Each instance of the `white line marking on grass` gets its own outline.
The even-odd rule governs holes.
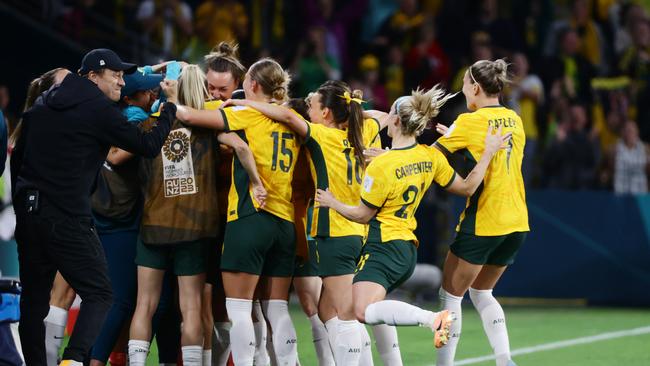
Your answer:
[[[568,347],[583,344],[592,343],[605,340],[609,340],[624,337],[641,335],[650,333],[650,326],[636,328],[612,332],[604,333],[597,335],[578,338],[543,344],[535,346],[522,348],[514,350],[510,353],[513,357],[515,356]],[[464,359],[454,363],[455,366],[469,365],[496,359],[494,355]]]

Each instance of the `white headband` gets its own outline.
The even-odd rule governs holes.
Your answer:
[[[480,85],[474,77],[472,71],[472,67],[471,65],[468,69],[468,71],[470,75],[471,78],[475,84],[479,84]]]

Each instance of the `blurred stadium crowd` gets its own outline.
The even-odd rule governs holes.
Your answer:
[[[223,39],[239,42],[244,65],[263,56],[272,56],[289,69],[293,77],[292,96],[304,96],[327,79],[342,79],[364,92],[365,107],[386,110],[397,97],[417,87],[429,88],[439,82],[454,92],[460,89],[465,68],[476,60],[504,57],[513,65],[513,83],[503,103],[516,110],[524,121],[528,141],[523,169],[528,188],[589,189],[607,189],[622,193],[647,193],[648,149],[646,143],[650,141],[650,109],[641,107],[650,101],[650,92],[647,83],[650,72],[650,1],[604,0],[452,0],[239,0],[131,0],[109,1],[83,0],[45,0],[40,2],[9,1],[19,7],[32,6],[41,11],[31,14],[45,24],[87,48],[111,47],[128,60],[144,64],[174,58],[200,63],[202,56]],[[13,123],[18,113],[6,110],[10,91],[0,85],[0,106]],[[448,114],[453,117],[465,107],[458,96]],[[424,139],[434,139],[433,133]]]

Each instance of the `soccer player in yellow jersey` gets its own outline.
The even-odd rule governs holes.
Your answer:
[[[497,366],[515,365],[511,360],[508,336],[503,309],[492,294],[492,290],[508,265],[512,264],[519,248],[523,242],[529,229],[524,187],[521,170],[525,140],[525,136],[522,121],[516,113],[499,104],[499,95],[508,81],[506,63],[502,60],[491,61],[481,60],[469,67],[464,76],[462,92],[465,96],[470,113],[461,114],[449,128],[439,125],[438,129],[443,135],[434,145],[445,154],[459,152],[471,161],[476,161],[485,148],[484,142],[486,127],[500,128],[513,135],[506,149],[498,152],[489,167],[485,179],[475,193],[470,197],[456,229],[457,233],[444,264],[442,288],[440,294],[444,308],[457,314],[458,321],[452,326],[449,344],[438,352],[437,366],[452,366],[461,330],[461,301],[468,288],[471,300],[481,317],[485,332],[494,351]]]
[[[206,275],[206,288],[202,308],[205,332],[205,349],[214,348],[214,353],[212,357],[217,366],[225,366],[230,354],[230,348],[228,335],[230,327],[226,309],[226,302],[220,270],[221,252],[227,219],[228,195],[231,183],[233,152],[239,156],[242,150],[250,150],[247,144],[234,132],[223,132],[218,135],[220,147],[218,170],[219,179],[217,188],[218,194],[220,230],[215,250],[211,249],[208,255],[209,266]],[[228,42],[220,42],[210,53],[204,56],[206,68],[207,89],[216,104],[231,98],[235,95],[243,95],[243,90],[236,91],[245,77],[246,69],[237,57],[238,45]],[[253,323],[257,341],[254,364],[268,364],[269,355],[266,350],[266,342],[267,326],[262,314],[260,301],[256,298],[253,303]],[[209,364],[206,353],[212,353],[204,350],[204,364]],[[213,328],[217,337],[212,339]],[[239,161],[244,162],[240,156]]]
[[[416,138],[425,128],[429,120],[438,114],[439,108],[453,95],[445,95],[443,90],[435,88],[425,92],[415,91],[411,96],[399,98],[393,105],[387,119],[389,136],[393,138],[391,151],[374,158],[366,170],[361,191],[361,201],[355,207],[340,201],[328,190],[318,189],[316,199],[320,206],[332,208],[351,221],[370,224],[370,231],[354,277],[354,291],[355,314],[358,320],[367,324],[416,325],[429,327],[434,331],[435,347],[441,347],[446,341],[452,317],[447,311],[436,313],[399,301],[384,300],[386,294],[396,288],[412,274],[416,263],[418,241],[413,232],[417,224],[414,214],[425,192],[434,181],[451,192],[467,196],[471,195],[481,183],[491,158],[509,136],[489,133],[486,139],[486,148],[478,164],[466,179],[459,178],[440,152],[433,148],[417,144]]]
[[[174,270],[178,277],[179,285],[183,299],[180,304],[185,326],[182,331],[183,358],[198,361],[207,360],[210,352],[201,351],[206,340],[205,333],[197,332],[197,313],[203,309],[200,295],[204,293],[204,289],[196,288],[203,285],[206,262],[206,252],[210,249],[214,250],[214,233],[216,233],[216,220],[210,220],[193,228],[188,235],[197,235],[199,239],[191,241],[181,241],[172,246],[165,237],[148,236],[154,239],[145,243],[138,243],[136,262],[138,266],[138,286],[137,303],[131,324],[129,347],[131,354],[130,363],[136,365],[144,365],[151,336],[151,321],[159,299],[168,256],[175,257]],[[188,134],[192,138],[187,141],[192,153],[191,178],[197,182],[196,192],[207,202],[212,198],[214,205],[207,206],[209,214],[198,217],[216,218],[216,209],[215,172],[209,168],[215,161],[215,156],[207,153],[212,150],[206,148],[214,141],[209,130],[193,128],[182,130],[179,122],[175,122],[173,130]],[[168,208],[175,208],[184,214],[176,218],[172,215],[167,220],[151,222],[144,226],[141,233],[146,232],[145,228],[155,226],[147,232],[173,232],[177,233],[188,225],[182,221],[202,222],[192,219],[197,215],[182,208],[195,206],[186,203],[183,207],[178,195],[165,198],[164,192],[155,190],[158,186],[154,183],[154,190],[145,196],[145,210],[143,216],[143,225],[147,222],[146,218],[157,211],[148,207],[164,205]],[[178,98],[174,92],[166,94],[171,102],[179,101],[197,108],[216,109],[215,102],[204,102],[207,97],[206,80],[203,72],[197,65],[187,65],[183,69],[178,82]],[[263,187],[255,163],[253,155],[246,145],[240,147],[236,142],[237,136],[222,133],[218,137],[219,142],[236,147],[236,153],[254,186]],[[263,202],[263,198],[256,194],[255,199]],[[199,136],[200,140],[194,141],[194,135]],[[194,346],[186,352],[185,346]],[[213,230],[208,234],[203,233],[208,229]],[[209,325],[211,335],[213,326]]]
[[[251,316],[252,300],[259,281],[261,286],[262,307],[273,331],[273,344],[278,364],[296,365],[297,349],[295,330],[289,315],[287,301],[295,257],[295,236],[293,220],[293,206],[291,202],[291,180],[300,145],[294,132],[285,125],[274,121],[252,108],[242,107],[225,108],[217,111],[201,111],[181,106],[177,117],[190,125],[237,132],[248,144],[255,158],[257,169],[268,192],[263,208],[254,199],[251,185],[238,160],[233,161],[233,177],[228,200],[228,215],[221,264],[228,316],[231,322],[230,339],[233,358],[236,365],[253,365],[256,340]],[[244,78],[243,87],[247,99],[265,102],[276,101],[281,102],[286,99],[289,76],[276,61],[266,58],[258,61],[249,68]],[[163,90],[167,89],[169,85],[163,84]]]
[[[292,183],[296,236],[296,265],[294,270],[293,285],[295,293],[298,297],[302,310],[310,321],[313,343],[319,366],[334,366],[334,361],[326,329],[318,314],[318,305],[322,288],[322,280],[318,275],[318,259],[315,239],[310,236],[311,216],[313,209],[313,198],[315,194],[315,189],[310,169],[310,159],[307,148],[303,145],[297,160]],[[291,98],[285,105],[301,115],[305,120],[309,120],[308,105],[304,98]]]
[[[305,145],[310,153],[312,173],[316,186],[323,189],[328,188],[337,194],[348,204],[358,203],[360,185],[364,167],[363,149],[365,144],[376,138],[381,127],[378,121],[370,119],[364,122],[361,105],[362,101],[360,93],[351,92],[347,84],[339,81],[328,81],[310,96],[308,112],[311,122],[307,122],[297,114],[285,107],[245,100],[231,101],[234,105],[244,105],[259,110],[275,120],[285,123],[306,140]],[[362,352],[362,336],[370,346],[368,332],[355,320],[352,292],[352,281],[365,233],[364,225],[351,222],[336,212],[325,208],[315,207],[311,223],[311,236],[315,238],[318,250],[318,271],[323,280],[323,289],[319,304],[319,317],[325,323],[336,365],[357,365]],[[375,130],[364,132],[366,128]]]

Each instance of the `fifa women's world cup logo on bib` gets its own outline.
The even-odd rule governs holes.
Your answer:
[[[185,127],[171,131],[162,148],[163,176],[165,193],[165,197],[172,197],[180,195],[193,194],[198,193],[193,168],[193,163],[190,143],[191,131]]]

